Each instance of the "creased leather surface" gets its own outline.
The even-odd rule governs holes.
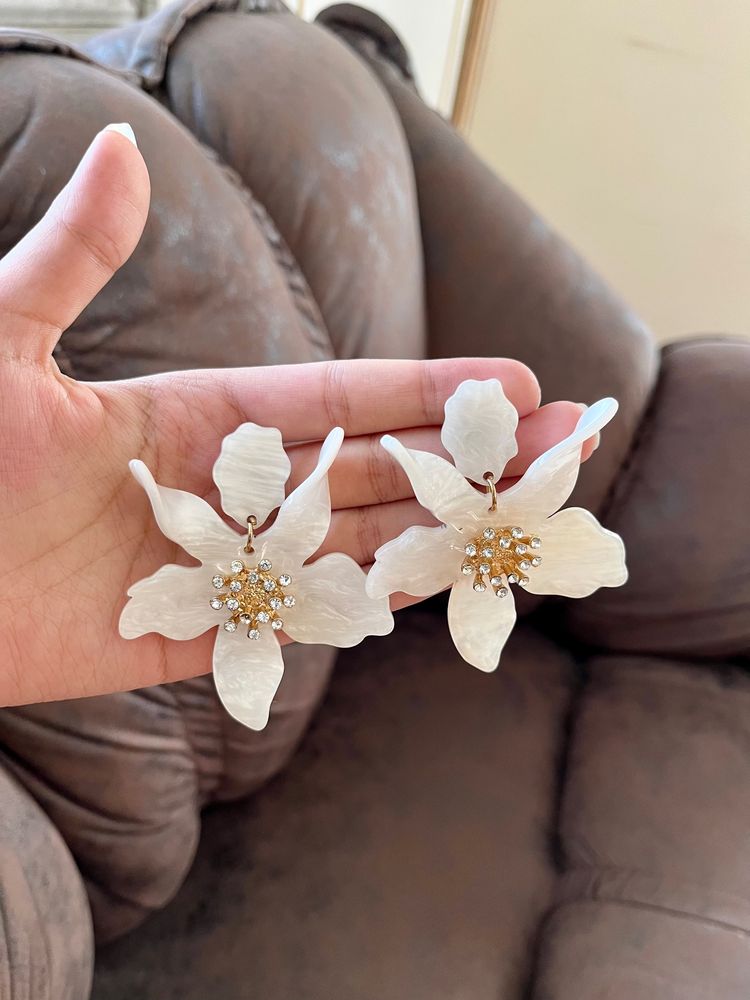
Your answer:
[[[164,99],[186,127],[233,165],[250,191],[262,202],[295,257],[315,297],[337,357],[424,356],[424,322],[421,244],[411,161],[397,114],[366,68],[342,43],[320,28],[283,14],[253,17],[237,13],[220,13],[191,21],[174,41],[163,82]],[[226,101],[226,80],[249,98],[246,102]],[[278,64],[290,67],[287,73],[276,74]],[[220,61],[213,57],[218,47],[223,53]],[[275,77],[272,89],[265,83]]]
[[[443,611],[420,608],[407,612],[398,632],[341,654],[329,693],[292,767],[257,798],[207,815],[195,869],[174,903],[137,932],[100,953],[95,999],[202,1000],[208,995],[234,1000],[259,997],[354,998],[365,1000],[466,997],[476,1000],[518,997],[529,970],[534,936],[555,881],[547,841],[554,818],[558,747],[576,677],[571,655],[525,626],[511,639],[506,669],[486,676],[464,664],[450,644]]]
[[[616,1000],[739,998],[750,979],[747,931],[750,862],[745,797],[750,765],[745,719],[747,634],[746,425],[748,345],[707,343],[669,348],[660,360],[644,327],[542,221],[478,161],[446,123],[420,103],[401,42],[377,16],[340,4],[313,26],[301,24],[279,3],[191,0],[90,43],[87,57],[62,43],[18,32],[0,32],[0,254],[39,219],[97,129],[111,121],[131,121],[153,177],[153,207],[143,240],[129,263],[65,336],[56,357],[77,378],[113,378],[186,367],[297,362],[341,355],[502,354],[519,357],[536,369],[548,398],[617,395],[623,407],[599,454],[585,468],[576,500],[596,508],[628,542],[632,577],[627,587],[580,602],[547,603],[517,633],[496,675],[484,677],[458,660],[446,638],[441,601],[405,616],[395,636],[350,652],[293,768],[259,792],[293,754],[327,686],[334,653],[323,648],[292,648],[268,730],[250,734],[219,712],[210,677],[133,694],[0,712],[0,1000],[85,998],[91,969],[91,913],[100,942],[149,921],[102,954],[96,997],[356,998],[593,1000],[605,991]],[[201,813],[202,807],[252,793],[250,801]]]
[[[535,996],[539,1000],[631,1000],[713,998],[739,1000],[747,996],[750,982],[750,870],[747,833],[750,823],[750,784],[748,780],[748,747],[750,743],[750,678],[745,670],[634,656],[601,657],[591,662],[589,681],[581,694],[567,757],[560,826],[561,878],[557,905],[541,929]]]

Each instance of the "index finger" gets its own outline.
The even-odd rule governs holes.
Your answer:
[[[153,376],[153,380],[165,380],[161,388],[173,387],[183,398],[191,398],[191,410],[199,416],[204,404],[214,413],[213,427],[216,431],[217,395],[232,403],[235,425],[244,420],[279,427],[286,442],[322,439],[333,426],[342,426],[348,437],[443,423],[445,401],[465,379],[499,379],[509,400],[523,418],[540,405],[540,387],[530,368],[513,359],[461,358],[430,360],[347,360],[264,367],[257,369],[210,370],[183,372],[168,376]],[[235,428],[229,424],[220,433],[224,434]]]

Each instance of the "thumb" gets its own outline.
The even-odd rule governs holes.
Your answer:
[[[132,253],[146,224],[150,193],[148,173],[130,125],[110,125],[95,137],[68,184],[60,192],[43,218],[0,262],[0,334],[6,352],[40,361],[48,359],[58,339]]]

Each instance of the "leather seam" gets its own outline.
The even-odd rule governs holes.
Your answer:
[[[634,910],[641,910],[675,918],[739,934],[750,939],[750,929],[730,922],[680,909],[634,899],[618,898],[602,895],[595,892],[582,898],[567,900],[557,905],[552,912],[558,912],[567,907],[593,902],[604,905],[611,905]]]
[[[147,91],[153,91],[162,86],[166,77],[172,47],[188,25],[211,13],[232,13],[249,14],[290,12],[281,0],[192,0],[177,13],[173,21],[165,26],[165,30],[154,41],[148,71],[134,70],[129,71],[138,74],[142,88]],[[151,23],[149,19],[141,23]]]
[[[39,32],[20,29],[7,35],[0,34],[0,57],[5,54],[23,53],[69,59],[82,63],[121,80],[129,85],[140,87],[142,76],[136,71],[117,67],[103,63],[83,50],[59,38]]]

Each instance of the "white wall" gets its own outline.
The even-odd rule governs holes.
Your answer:
[[[750,7],[746,0],[514,0],[499,0],[496,6],[478,98],[468,135],[479,152],[577,245],[643,315],[661,339],[707,330],[750,333]]]

